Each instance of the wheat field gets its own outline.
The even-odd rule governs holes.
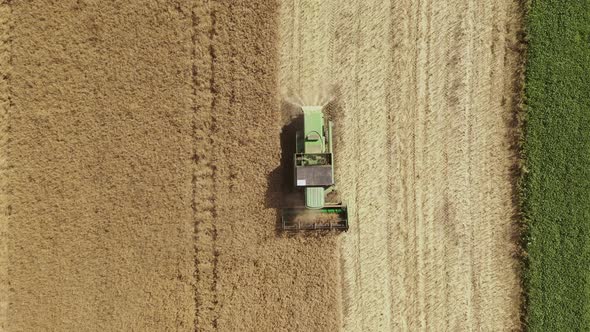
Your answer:
[[[513,150],[515,105],[521,81],[518,46],[522,12],[518,1],[378,1],[294,0],[118,1],[3,1],[0,9],[0,331],[72,330],[85,331],[276,331],[519,330],[521,296],[515,235],[512,171],[517,159]],[[286,235],[277,231],[280,206],[301,198],[292,194],[289,167],[293,138],[289,120],[301,104],[324,104],[335,125],[337,195],[350,207],[350,231],[341,234],[321,233]]]

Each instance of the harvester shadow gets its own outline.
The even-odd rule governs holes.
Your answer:
[[[295,139],[297,130],[303,127],[303,115],[300,111],[300,107],[284,100],[281,106],[282,122],[282,126],[280,136],[280,142],[281,154],[280,163],[267,177],[267,189],[265,203],[265,207],[270,208],[277,209],[277,216],[275,224],[275,230],[278,236],[281,232],[281,216],[280,209],[286,207],[300,206],[304,200],[302,191],[294,189],[294,165],[293,156],[295,152]]]

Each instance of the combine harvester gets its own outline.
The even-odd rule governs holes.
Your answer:
[[[305,206],[297,207],[290,207],[282,209],[282,230],[287,231],[310,230],[348,230],[348,214],[347,207],[341,203],[326,203],[326,196],[335,189],[334,174],[332,134],[333,125],[331,121],[325,121],[322,106],[303,106],[303,131],[297,131],[295,139],[296,149],[294,156],[294,186],[304,190]]]

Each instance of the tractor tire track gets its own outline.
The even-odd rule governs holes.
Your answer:
[[[193,48],[192,64],[193,94],[194,103],[192,125],[194,150],[193,155],[194,167],[192,179],[192,204],[194,225],[195,261],[195,330],[200,331],[216,329],[216,322],[218,318],[217,261],[216,245],[217,233],[215,222],[217,218],[216,171],[215,160],[216,152],[214,148],[217,142],[215,135],[217,131],[216,112],[217,101],[216,90],[216,51],[214,47],[216,40],[216,3],[212,2],[200,3],[192,9],[193,34],[192,38]]]
[[[392,295],[392,328],[398,330],[410,330],[409,324],[413,313],[406,306],[405,299],[413,293],[411,263],[412,255],[408,254],[412,238],[413,229],[411,221],[415,220],[414,211],[410,207],[413,202],[413,191],[415,180],[415,169],[413,164],[415,159],[414,128],[414,120],[416,97],[416,72],[414,68],[415,55],[417,54],[416,41],[416,15],[418,3],[414,1],[400,1],[390,3],[391,26],[389,31],[392,42],[391,52],[398,55],[391,62],[391,80],[389,88],[391,94],[390,115],[390,134],[393,140],[390,150],[390,158],[392,167],[391,208],[391,218],[389,222],[393,227],[389,242],[390,260],[396,264],[390,264],[393,287]]]

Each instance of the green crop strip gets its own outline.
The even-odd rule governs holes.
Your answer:
[[[525,85],[526,105],[523,152],[525,160],[525,174],[523,178],[523,211],[528,228],[525,240],[527,254],[524,282],[527,294],[526,309],[526,325],[530,331],[590,331],[590,0],[532,0],[528,9],[527,27],[529,43]]]

